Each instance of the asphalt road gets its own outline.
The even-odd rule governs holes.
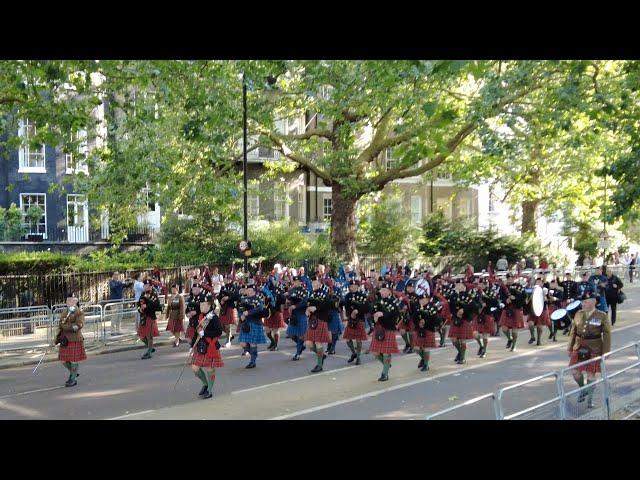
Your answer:
[[[545,339],[541,347],[527,345],[528,331],[523,331],[518,340],[518,352],[505,351],[505,337],[491,337],[488,356],[484,359],[476,357],[477,343],[469,343],[466,366],[454,365],[455,350],[449,345],[432,353],[431,370],[425,374],[417,369],[417,355],[394,355],[389,382],[377,382],[381,365],[369,355],[363,357],[363,364],[357,367],[346,363],[349,352],[343,341],[339,342],[336,355],[325,360],[325,372],[313,375],[308,372],[315,364],[314,354],[305,351],[299,362],[290,361],[294,351],[292,341],[282,338],[280,352],[260,351],[257,369],[245,370],[249,357],[240,357],[241,349],[238,345],[223,351],[226,367],[219,369],[213,399],[199,400],[197,394],[201,385],[187,366],[177,389],[173,388],[187,355],[188,345],[177,348],[162,346],[151,360],[140,360],[143,349],[91,357],[81,364],[77,387],[64,388],[67,372],[59,362],[44,364],[32,375],[33,366],[0,370],[0,419],[274,419],[420,419],[429,414],[514,383],[564,367],[567,363],[566,338],[560,335],[557,344]],[[630,299],[621,306],[613,337],[613,349],[640,339],[640,288],[631,287],[627,292]],[[552,395],[553,385],[550,380],[520,390],[504,401],[506,414],[536,404]],[[457,418],[493,418],[489,405],[480,403]],[[612,359],[611,365],[623,367],[634,359],[631,351]],[[575,385],[567,377],[566,386]]]

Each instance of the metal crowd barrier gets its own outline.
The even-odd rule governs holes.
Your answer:
[[[31,307],[21,307],[0,309],[0,351],[6,351],[35,348],[48,345],[50,340],[49,333],[49,327],[51,316],[51,310],[46,306],[33,306]]]
[[[84,325],[82,332],[85,344],[99,343],[102,339],[102,326],[103,310],[101,305],[82,305],[81,303],[80,307],[85,316],[84,319]],[[59,305],[52,309],[51,314],[51,318],[49,324],[49,339],[52,340],[56,335],[62,311],[68,307],[65,305]]]
[[[600,356],[501,389],[496,393],[491,393],[426,416],[425,420],[460,419],[477,419],[506,420],[522,419],[567,420],[600,420],[611,419],[630,405],[640,401],[640,342],[635,342]],[[578,386],[573,377],[574,371],[581,367],[597,364],[601,366],[594,382]],[[540,384],[545,384],[546,390],[554,390],[544,401],[526,407],[527,396],[521,394],[528,388],[535,388],[535,393],[540,393]],[[485,408],[478,409],[478,403],[492,399],[493,415],[490,419]],[[504,397],[507,392],[520,392],[514,400]],[[640,409],[626,415],[625,419],[640,413]],[[589,408],[589,396],[592,400],[594,406]],[[510,411],[505,414],[505,406]],[[551,389],[551,383],[555,388]]]

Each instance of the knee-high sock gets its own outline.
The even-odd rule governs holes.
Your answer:
[[[296,348],[296,354],[299,355],[301,354],[304,346],[304,339],[300,337],[297,337]]]
[[[413,346],[412,332],[407,332],[408,345],[411,347]]]
[[[148,337],[147,338],[148,353],[151,357],[152,354],[153,346],[153,337],[152,335]]]
[[[63,365],[69,372],[71,375],[71,362],[65,361],[67,362],[63,362]]]
[[[506,337],[508,341],[512,341],[512,330],[510,329],[506,329],[508,330],[504,331]]]
[[[71,369],[72,379],[75,379],[78,375],[78,373],[79,363],[75,362],[72,362],[71,365]]]
[[[346,343],[352,354],[356,354],[356,352],[354,348],[354,345],[352,340],[348,340]]]
[[[274,346],[278,346],[280,334],[276,332],[276,333],[273,334],[274,340]]]
[[[251,360],[250,361],[255,364],[258,356],[258,352],[257,345],[251,345],[250,348],[250,356]]]
[[[531,339],[535,339],[535,335],[534,330],[535,332],[535,325],[534,327],[533,325],[529,327],[529,331],[530,333]]]
[[[321,367],[322,369],[323,363],[323,358],[324,354],[323,352],[323,348],[317,348],[317,353],[316,351],[317,359],[317,366]]]
[[[376,359],[382,363],[384,366],[384,358],[383,354],[378,354],[376,357]]]
[[[196,377],[199,378],[203,385],[207,386],[207,383],[206,376],[202,368],[201,368],[196,372],[194,372]]]
[[[270,331],[266,333],[266,335],[269,339],[272,345],[273,345],[274,341],[273,336],[272,338],[272,334]]]
[[[466,352],[466,344],[464,341],[460,341],[460,347],[461,359],[464,360]]]
[[[580,388],[581,387],[584,385],[584,379],[582,373],[580,372],[578,377],[575,377],[574,375],[574,379]]]
[[[480,347],[482,347],[481,336],[479,335],[478,334],[475,338],[476,341]]]
[[[416,352],[420,359],[423,360],[424,360],[424,350],[421,346]]]
[[[357,358],[359,358],[361,353],[362,347],[362,342],[361,340],[357,340],[356,343],[356,352]]]
[[[516,330],[512,330],[513,345],[515,345],[515,344],[517,340],[518,334]]]
[[[213,388],[215,380],[215,368],[209,369],[204,369],[203,367],[202,371],[204,375],[206,383],[209,393],[213,393]]]
[[[453,343],[454,346],[458,352],[459,353],[461,353],[460,340],[456,339]]]
[[[588,396],[588,400],[591,402],[595,391],[595,386],[591,386],[586,389],[586,392]],[[588,385],[593,383],[597,380],[594,379],[592,380],[587,379],[587,383]]]
[[[542,326],[538,326],[536,329],[537,337],[537,341],[540,342],[542,334],[543,328]]]
[[[385,376],[388,375],[389,369],[391,365],[391,355],[389,354],[384,354],[383,357],[383,373]]]
[[[488,338],[485,336],[483,336],[482,341],[483,345],[482,345],[485,351],[486,351],[488,344]]]
[[[422,357],[424,361],[425,366],[428,367],[428,365],[430,358],[430,352],[427,350],[425,350]]]

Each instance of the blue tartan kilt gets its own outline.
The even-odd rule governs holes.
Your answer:
[[[341,318],[340,312],[335,310],[331,310],[329,314],[329,320],[328,325],[329,331],[333,334],[341,334],[344,330]]]
[[[298,314],[294,313],[293,316],[297,317],[298,323],[294,326],[291,322],[291,318],[286,332],[287,336],[292,337],[296,336],[298,337],[302,337],[306,334],[308,321],[307,317],[304,313],[302,314]]]
[[[240,343],[267,344],[267,339],[264,333],[263,325],[249,322],[250,332],[246,333],[241,331],[239,339]]]

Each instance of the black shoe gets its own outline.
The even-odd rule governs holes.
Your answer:
[[[361,361],[359,357],[357,357],[356,360],[355,365],[360,365],[361,363]]]
[[[486,349],[485,350],[483,346],[483,351],[481,355],[480,354],[480,358],[485,358],[487,354]]]
[[[549,340],[553,339],[554,335],[553,333],[550,333],[548,338]]]
[[[478,356],[482,356],[483,352],[483,347],[480,347],[477,353]]]
[[[425,360],[421,359],[418,365],[418,369],[421,369],[424,365],[424,361]]]
[[[445,342],[441,340],[439,344],[439,347],[443,347],[445,346]]]
[[[232,335],[229,341],[230,342],[234,340],[235,339],[235,335]]]
[[[140,358],[144,360],[145,359],[150,359],[151,357],[151,356],[148,352],[146,353]]]
[[[203,399],[205,399],[212,398],[213,394],[212,393],[207,391],[208,392],[200,397]]]
[[[557,342],[557,340],[555,335],[554,333],[553,339],[552,337],[553,342]]]
[[[292,359],[292,361],[298,361],[299,359],[299,355],[297,354],[295,354]]]
[[[305,349],[306,351],[307,347],[303,345],[301,350],[301,354]]]
[[[255,368],[256,366],[256,364],[252,362],[251,362],[244,368],[248,369]]]
[[[429,369],[428,365],[423,365],[421,369],[419,369],[423,372],[425,372],[429,370]]]
[[[152,353],[155,353],[156,351],[156,349],[154,348],[152,348]]]
[[[516,347],[515,343],[511,346],[510,350],[511,352],[515,352],[516,351]]]
[[[536,341],[534,337],[531,337],[528,342],[528,344],[532,344]]]
[[[414,352],[414,351],[413,347],[410,346],[407,352],[409,354],[415,353]]]
[[[69,380],[65,383],[65,387],[72,387],[77,385],[77,381],[75,379],[73,380]]]
[[[512,340],[508,340],[508,341],[505,348],[508,349],[510,349],[512,345],[513,341],[512,343]]]
[[[277,351],[279,350],[277,345],[275,345],[271,351]]]
[[[348,363],[352,363],[357,357],[357,354],[353,353],[348,361]]]
[[[320,372],[323,370],[321,366],[317,365],[316,364],[316,368],[315,366],[311,371],[311,373],[315,373]]]
[[[539,339],[536,343],[536,346],[541,346],[541,343]]]
[[[208,386],[204,385],[203,386],[200,391],[198,395],[201,396],[208,392]]]
[[[378,380],[378,381],[382,382],[384,381],[388,381],[388,375],[386,375],[382,374]]]
[[[459,352],[456,356],[454,361],[456,362],[454,363],[458,363],[459,359],[460,361],[461,355]]]
[[[455,363],[462,365],[462,364],[466,364],[466,360],[462,358],[461,358]]]

